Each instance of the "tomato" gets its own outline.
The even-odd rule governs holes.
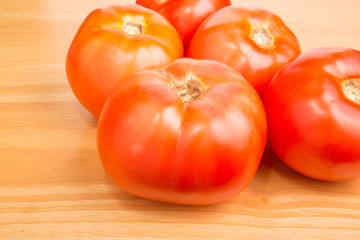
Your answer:
[[[85,19],[77,33],[69,49],[66,61],[66,71],[69,83],[76,96],[79,100],[94,116],[98,118],[102,109],[103,105],[108,97],[123,78],[137,71],[147,69],[161,67],[183,56],[183,46],[179,35],[169,22],[159,14],[155,12],[137,5],[133,4],[129,5],[109,6],[95,10]]]
[[[275,154],[291,168],[309,177],[322,180],[336,181],[360,178],[360,51],[337,47],[329,47],[309,50],[301,54],[281,69],[269,84],[264,94],[263,99],[268,118],[269,130],[269,144]]]
[[[198,29],[193,38],[189,46],[187,53],[187,57],[202,59],[211,59],[220,61],[229,65],[237,69],[252,86],[253,86],[261,96],[267,84],[281,67],[291,59],[296,56],[301,52],[299,43],[295,35],[278,16],[265,10],[259,8],[251,7],[230,6],[221,9],[206,19]]]
[[[231,0],[163,0],[137,0],[136,3],[143,6],[154,10],[158,12],[170,21],[177,30],[182,38],[184,44],[185,50],[189,43],[195,32],[200,25],[209,15],[222,8],[231,5]]]
[[[105,169],[115,183],[125,191],[134,195],[149,199],[173,203],[201,205],[215,203],[227,200],[242,191],[248,184],[257,170],[266,142],[267,128],[266,115],[261,100],[256,92],[246,80],[234,69],[219,62],[207,60],[179,59],[164,68],[139,72],[126,79],[107,101],[99,119],[97,135],[98,152]]]

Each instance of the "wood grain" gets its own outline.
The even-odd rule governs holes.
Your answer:
[[[228,239],[360,239],[360,180],[332,183],[317,181],[301,176],[285,166],[267,148],[259,170],[249,186],[238,196],[222,204],[200,207],[175,205],[144,200],[127,194],[114,185],[104,171],[97,155],[95,137],[97,121],[78,103],[67,83],[64,67],[66,52],[77,29],[88,13],[98,7],[113,3],[129,3],[133,1],[73,0],[1,0],[0,5],[0,217],[0,239],[89,238],[97,239],[112,238],[134,239],[138,238],[207,239],[211,238]],[[264,7],[278,14],[297,35],[304,49],[322,46],[346,46],[360,50],[360,0],[337,1],[333,0],[294,1],[272,0],[232,1],[236,5],[249,4]]]

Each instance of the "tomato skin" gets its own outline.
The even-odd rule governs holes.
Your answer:
[[[219,61],[227,64],[237,69],[250,83],[257,91],[261,97],[267,84],[281,67],[291,59],[299,54],[301,51],[299,43],[295,35],[285,24],[280,17],[270,12],[260,8],[253,7],[230,6],[219,10],[214,14],[207,18],[198,29],[189,45],[186,55],[188,57],[199,59],[210,59]],[[252,37],[253,29],[259,27],[264,27],[272,35],[273,43],[271,46],[261,46],[254,41]]]
[[[66,62],[66,71],[69,83],[76,96],[83,105],[98,119],[103,105],[110,94],[123,78],[137,71],[147,69],[155,68],[163,66],[184,55],[183,48],[181,40],[178,34],[168,21],[155,12],[134,4],[127,5],[115,5],[97,9],[95,10],[85,19],[77,33],[68,51]],[[143,33],[138,35],[131,35],[120,29],[122,24],[130,19],[138,21],[143,25]]]
[[[171,22],[177,30],[182,38],[184,45],[185,50],[197,29],[204,20],[211,14],[224,7],[231,5],[231,0],[169,0],[165,1],[161,0],[137,0],[136,3],[143,6],[154,10],[158,12]]]
[[[321,180],[334,181],[348,180],[360,177],[360,104],[348,99],[342,90],[342,81],[349,79],[360,79],[360,51],[338,47],[327,47],[305,51],[281,69],[269,84],[264,94],[263,99],[268,118],[269,130],[268,136],[269,144],[276,155],[291,168],[309,177]]]
[[[125,191],[134,195],[154,200],[182,204],[202,205],[216,203],[227,200],[242,191],[248,184],[257,170],[266,143],[267,125],[265,112],[258,94],[236,70],[226,65],[210,60],[180,59],[161,69],[138,72],[127,79],[106,102],[98,123],[97,139],[98,151],[104,167],[114,182]],[[174,83],[181,84],[190,79],[198,79],[207,89],[199,98],[185,104],[176,92]]]

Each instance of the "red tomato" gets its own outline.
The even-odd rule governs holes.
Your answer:
[[[314,49],[304,52],[280,70],[268,86],[263,97],[265,107],[267,112],[269,128],[269,144],[276,155],[289,166],[295,170],[305,175],[316,179],[334,181],[360,178],[360,51],[336,47]]]
[[[68,79],[73,91],[79,100],[94,116],[98,118],[104,103],[113,90],[123,78],[137,71],[146,69],[155,68],[166,65],[174,60],[183,56],[183,48],[181,40],[177,32],[166,19],[157,13],[137,5],[132,5],[110,6],[94,10],[85,20],[78,31],[69,49],[66,61],[66,71]]]
[[[230,6],[221,9],[206,19],[196,32],[189,46],[187,53],[187,57],[202,59],[211,59],[220,61],[229,65],[237,69],[250,83],[257,91],[261,96],[267,84],[281,67],[291,59],[301,52],[297,38],[293,33],[278,16],[260,8],[250,7]]]
[[[182,38],[184,44],[185,50],[189,43],[195,32],[200,25],[209,15],[218,10],[226,6],[232,5],[230,0],[162,0],[137,0],[136,3],[143,6],[154,10],[158,12],[170,21],[177,30]]]
[[[180,59],[161,69],[138,72],[127,79],[107,101],[99,119],[97,137],[98,151],[104,167],[114,182],[127,192],[144,198],[174,203],[202,205],[224,201],[236,195],[246,187],[257,170],[266,143],[267,127],[266,117],[261,100],[256,92],[236,70],[224,64],[208,60]]]

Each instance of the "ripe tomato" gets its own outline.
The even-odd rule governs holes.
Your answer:
[[[291,59],[301,52],[297,38],[293,33],[278,16],[260,8],[250,7],[231,6],[221,9],[206,19],[198,29],[193,38],[189,46],[187,53],[187,57],[202,59],[211,59],[220,61],[229,65],[237,69],[250,83],[257,91],[261,96],[267,84],[281,67]]]
[[[309,50],[301,54],[281,69],[267,87],[263,98],[268,118],[269,130],[269,144],[276,155],[289,166],[295,170],[305,175],[316,179],[333,181],[353,179],[360,177],[360,52],[344,48],[335,47],[331,48],[322,48]]]
[[[231,0],[163,0],[137,0],[136,3],[143,6],[154,10],[158,12],[170,21],[177,30],[182,38],[184,44],[185,50],[189,43],[195,32],[200,25],[209,15],[218,10],[226,6],[231,5]]]
[[[183,48],[181,40],[178,34],[168,21],[159,14],[155,12],[134,4],[132,5],[110,6],[94,10],[85,20],[78,31],[69,49],[66,61],[66,71],[69,83],[73,91],[79,100],[94,116],[98,118],[104,103],[113,90],[123,78],[137,71],[146,69],[155,68],[166,65],[174,60],[183,56]]]
[[[246,187],[257,170],[266,143],[267,127],[266,117],[261,100],[256,92],[246,80],[234,69],[224,64],[208,60],[180,59],[161,69],[138,72],[127,79],[107,101],[99,119],[97,137],[98,151],[104,167],[114,182],[127,192],[145,198],[173,203],[202,205],[220,202],[236,195]]]

